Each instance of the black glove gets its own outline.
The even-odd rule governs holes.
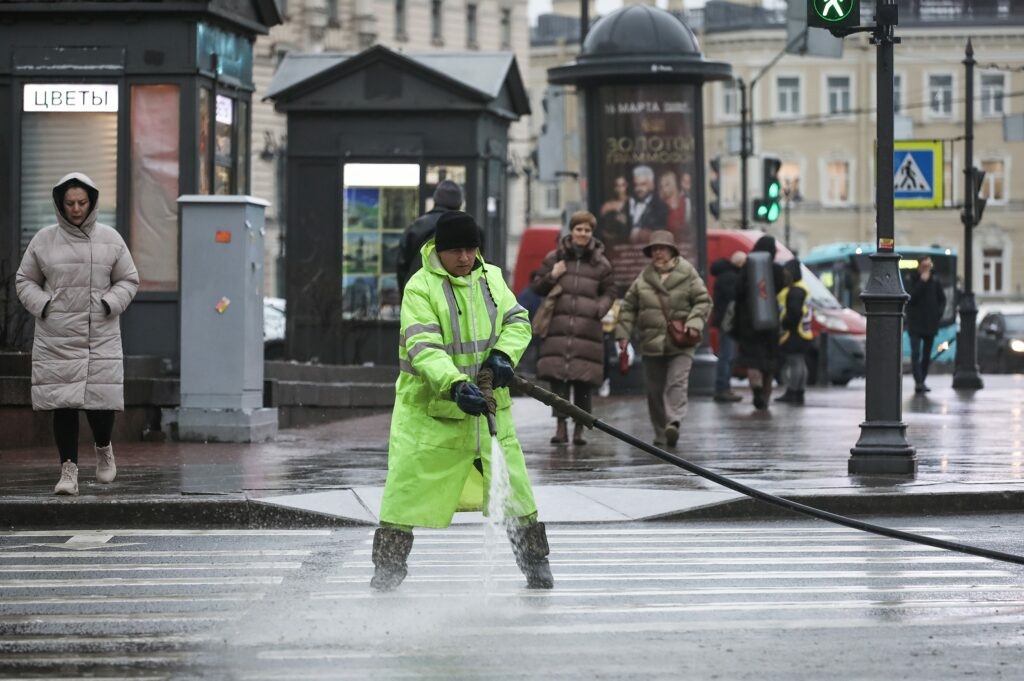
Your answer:
[[[493,373],[493,388],[499,388],[506,387],[512,384],[514,375],[513,368],[509,357],[500,351],[493,350],[488,357],[483,363],[482,368],[489,368]]]
[[[477,386],[467,381],[461,381],[454,384],[451,390],[452,396],[459,408],[464,412],[470,415],[477,416],[487,413],[487,404],[483,395]]]

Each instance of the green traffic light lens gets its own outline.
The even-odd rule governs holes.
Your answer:
[[[777,199],[780,194],[780,186],[778,182],[772,182],[768,188],[768,194],[769,198],[773,199]]]
[[[767,209],[767,222],[775,222],[779,218],[780,214],[780,207],[779,203],[772,203]]]

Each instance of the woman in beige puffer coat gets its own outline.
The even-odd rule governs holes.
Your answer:
[[[665,230],[654,231],[643,251],[651,260],[630,286],[624,297],[615,334],[620,350],[624,350],[630,339],[635,336],[643,362],[649,415],[655,434],[654,445],[675,447],[679,438],[682,419],[686,416],[688,404],[688,382],[696,347],[679,347],[670,340],[667,328],[669,318],[683,320],[687,335],[695,345],[699,342],[712,308],[712,300],[698,271],[680,253],[673,234]]]
[[[139,275],[124,240],[115,229],[97,221],[99,191],[90,179],[82,173],[71,173],[62,178],[52,190],[58,223],[42,228],[29,243],[16,276],[16,288],[19,299],[36,320],[32,356],[32,408],[54,411],[54,434],[62,465],[61,478],[54,490],[58,494],[78,494],[78,411],[84,409],[96,443],[97,462],[96,473],[98,482],[112,482],[117,474],[110,440],[115,412],[123,410],[123,362],[119,319],[134,297],[139,285]]]

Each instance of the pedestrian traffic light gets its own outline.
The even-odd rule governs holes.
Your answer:
[[[981,192],[986,172],[980,168],[972,167],[971,171],[972,187],[974,200],[973,201],[973,215],[972,213],[973,222],[972,227],[977,226],[980,222],[988,199],[981,197]]]
[[[860,21],[860,0],[807,0],[807,23],[809,27],[816,27],[828,29],[856,27]]]
[[[715,157],[709,160],[710,171],[709,175],[710,181],[710,186],[712,197],[709,203],[709,211],[716,220],[720,219],[721,206],[720,195],[720,157]]]
[[[752,218],[754,222],[766,222],[767,209],[765,207],[765,202],[759,198],[755,198],[752,202]]]
[[[756,221],[761,222],[773,223],[780,217],[781,209],[781,183],[778,175],[781,167],[781,160],[776,157],[763,157],[762,162],[762,198],[754,202],[754,216]]]

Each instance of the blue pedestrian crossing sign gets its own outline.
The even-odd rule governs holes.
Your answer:
[[[895,208],[941,208],[943,205],[944,165],[942,141],[903,140],[894,142],[894,168],[893,187]]]

